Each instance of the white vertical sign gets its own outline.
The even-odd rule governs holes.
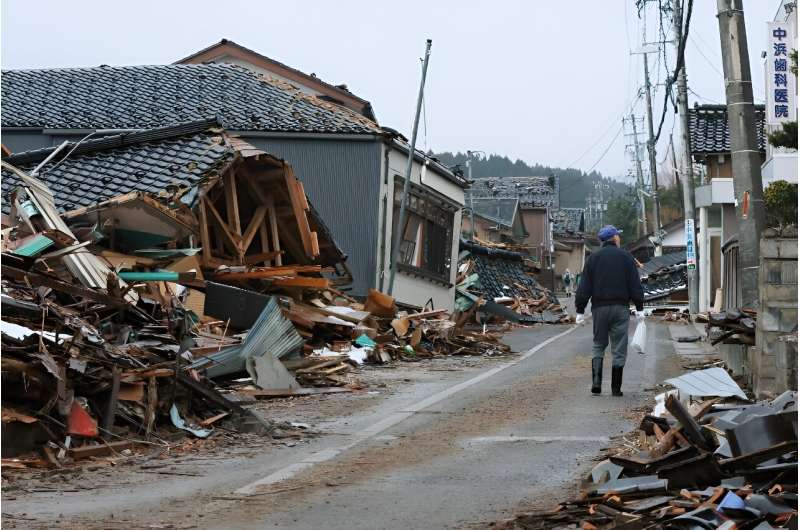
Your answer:
[[[767,124],[776,125],[796,119],[796,97],[795,76],[790,72],[791,61],[789,56],[794,38],[791,24],[784,22],[767,22],[768,39],[766,51],[766,95],[767,99],[766,114]]]
[[[693,217],[685,220],[686,250],[686,261],[688,270],[694,270],[696,267],[696,262],[695,231],[695,226]]]

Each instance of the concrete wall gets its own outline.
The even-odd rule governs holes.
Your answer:
[[[796,336],[798,318],[797,251],[798,239],[765,238],[760,241],[761,262],[759,269],[759,290],[760,304],[757,322],[756,344],[750,366],[754,391],[757,396],[779,393],[789,389],[797,390],[797,362],[796,341],[793,345],[781,339],[794,330]]]

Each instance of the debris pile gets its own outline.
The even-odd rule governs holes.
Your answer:
[[[698,315],[698,320],[707,322],[708,335],[711,339],[711,344],[715,345],[719,343],[728,344],[741,344],[750,346],[755,345],[755,341],[757,314],[755,310],[743,308],[744,309],[735,309],[718,313],[712,312],[705,315]]]
[[[750,402],[723,368],[715,367],[690,373],[665,381],[677,388],[657,397],[656,408],[642,419],[638,436],[626,442],[624,450],[597,464],[583,483],[581,498],[561,504],[552,511],[528,514],[498,524],[496,528],[542,529],[557,528],[605,529],[610,528],[688,528],[707,529],[764,528],[797,528],[797,393],[789,391],[770,401]]]
[[[477,311],[488,315],[487,319],[505,320],[522,323],[565,323],[570,321],[570,317],[561,305],[553,292],[539,284],[534,276],[535,267],[525,254],[494,248],[489,248],[462,240],[460,246],[459,266],[457,279],[456,298],[457,309],[462,312]]]
[[[5,158],[2,163],[4,193],[2,277],[3,456],[11,466],[61,466],[68,461],[114,453],[139,444],[167,445],[178,436],[209,437],[216,428],[270,434],[276,428],[244,408],[241,403],[264,398],[355,390],[361,385],[345,373],[366,362],[412,361],[436,355],[487,355],[510,352],[497,334],[465,331],[466,319],[443,310],[400,311],[393,298],[373,290],[362,303],[341,291],[351,280],[345,256],[310,203],[288,164],[203,124],[88,141],[72,150],[57,148]],[[184,181],[168,184],[130,177],[133,159],[140,168],[151,163],[148,175],[157,174],[165,162],[141,154],[182,157]],[[100,200],[93,193],[110,188],[122,194]],[[98,179],[84,184],[82,192],[77,179]]]

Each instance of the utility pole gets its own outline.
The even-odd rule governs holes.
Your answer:
[[[677,86],[677,96],[679,116],[681,140],[685,165],[680,173],[683,195],[683,205],[685,225],[691,220],[692,232],[690,236],[695,249],[697,248],[692,227],[696,226],[695,211],[694,181],[689,132],[689,121],[688,98],[686,69],[684,60],[684,66],[678,71]],[[698,271],[696,267],[687,270],[689,308],[690,316],[699,313],[699,276]],[[679,51],[683,37],[682,33],[683,17],[680,0],[674,0],[673,5],[673,29],[675,34],[674,39],[676,47]]]
[[[474,241],[475,232],[474,207],[474,193],[470,189],[470,224],[471,234],[470,241]],[[472,180],[472,162],[471,164],[472,155],[471,151],[467,151],[467,158],[468,180],[471,184]]]
[[[652,109],[651,90],[647,53],[643,53],[643,57],[645,84],[646,105],[648,129],[648,144],[649,166],[651,175],[652,187],[653,213],[653,232],[655,239],[655,256],[661,256],[661,234],[660,211],[658,192],[657,169],[656,161],[655,144]]]
[[[398,222],[398,226],[393,227],[393,237],[390,275],[388,287],[388,294],[392,295],[396,273],[398,267],[399,249],[401,238],[401,233],[404,228],[406,219],[406,203],[410,187],[411,175],[413,164],[420,115],[424,92],[424,88],[431,49],[432,39],[427,39],[420,84],[416,106],[415,116],[412,131],[411,143],[409,147],[409,153],[406,167],[404,184],[400,207]]]
[[[760,257],[760,236],[765,224],[760,155],[758,143],[752,85],[742,0],[717,0],[719,29],[725,82],[734,186],[737,207],[739,239],[738,272],[741,287],[742,307],[757,308],[759,299],[758,272]]]
[[[644,195],[643,191],[644,185],[642,163],[640,155],[640,148],[638,140],[638,134],[636,126],[635,116],[631,112],[630,119],[632,124],[634,143],[634,157],[636,169],[637,181],[637,193],[640,203],[640,209],[642,217],[637,221],[637,236],[642,237],[647,233],[646,210]]]

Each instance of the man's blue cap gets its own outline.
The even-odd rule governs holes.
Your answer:
[[[621,234],[622,232],[612,225],[606,225],[600,229],[598,233],[598,237],[601,241],[605,241],[609,240],[615,236]]]

